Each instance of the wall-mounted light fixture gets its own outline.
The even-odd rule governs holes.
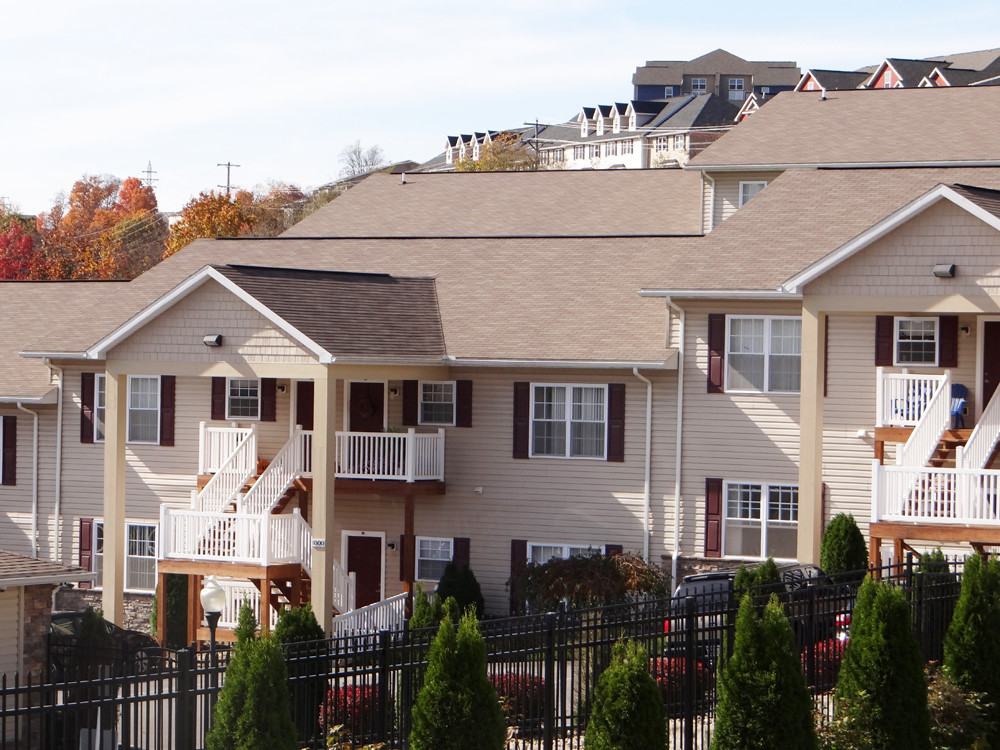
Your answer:
[[[389,388],[388,392],[390,398],[394,398],[398,397],[399,393],[399,389],[396,387],[391,387],[393,388]]]
[[[388,550],[395,550],[396,548],[396,543],[394,542],[387,542],[386,546]]]
[[[203,337],[203,344],[210,347],[218,347],[222,345],[223,338],[222,334],[209,334]]]
[[[933,276],[940,278],[954,278],[956,271],[956,264],[941,263],[943,264],[936,264],[933,269]]]

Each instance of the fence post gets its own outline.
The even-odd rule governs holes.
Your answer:
[[[685,675],[683,709],[683,744],[684,750],[695,750],[694,739],[694,720],[697,709],[696,702],[697,640],[699,635],[697,631],[696,600],[693,596],[687,596],[685,600],[685,661]],[[714,666],[718,671],[720,659]]]
[[[552,750],[553,746],[555,715],[555,640],[556,613],[548,613],[546,617],[545,628],[543,636],[544,658],[544,670],[543,681],[545,693],[544,704],[543,731],[543,750]]]
[[[806,634],[806,640],[804,644],[807,649],[807,663],[806,665],[807,685],[815,685],[815,653],[816,631],[815,611],[816,609],[816,590],[811,580],[807,585],[808,598],[807,607]]]
[[[386,723],[389,687],[389,654],[390,634],[388,630],[380,630],[378,637],[379,642],[377,696],[376,735],[380,741],[387,741],[386,732]]]
[[[189,647],[176,652],[177,678],[177,705],[174,713],[175,721],[174,728],[175,750],[194,750],[196,745],[195,738],[197,719],[196,702],[197,698],[194,650]]]
[[[924,573],[918,570],[916,577],[913,611],[915,633],[921,648],[924,660],[928,660],[929,645],[926,638],[924,616],[924,591],[925,577]]]

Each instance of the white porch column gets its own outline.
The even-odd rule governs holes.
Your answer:
[[[327,633],[331,631],[333,603],[333,563],[338,546],[335,533],[334,496],[336,463],[336,440],[337,420],[336,379],[328,369],[324,369],[324,375],[315,379],[314,400],[312,530],[314,542],[322,539],[323,546],[312,548],[312,603],[315,616]]]
[[[126,543],[125,530],[127,390],[128,375],[116,374],[108,371],[106,377],[104,472],[103,546],[103,592],[102,605],[104,617],[124,627],[125,549]]]
[[[824,402],[825,340],[826,314],[813,309],[804,300],[802,315],[802,343],[801,366],[798,524],[797,558],[799,562],[818,564],[823,522],[822,509],[823,415]]]

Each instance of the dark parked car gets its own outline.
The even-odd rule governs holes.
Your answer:
[[[102,623],[109,637],[107,650],[95,649],[93,644],[81,644],[79,639],[84,611],[60,611],[52,614],[49,636],[49,653],[51,666],[58,670],[78,668],[86,664],[101,663],[112,664],[119,673],[142,674],[159,665],[163,656],[163,650],[154,638],[140,631],[124,629],[112,622],[102,619]]]

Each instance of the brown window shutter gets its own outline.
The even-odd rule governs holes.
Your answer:
[[[16,447],[17,439],[16,416],[7,416],[2,418],[2,458],[0,458],[0,484],[7,486],[16,486]]]
[[[606,544],[604,550],[604,556],[611,557],[623,554],[623,545],[619,544]]]
[[[472,427],[472,392],[473,384],[471,380],[458,380],[456,383],[456,427]]]
[[[623,462],[625,437],[624,423],[625,419],[625,383],[611,383],[608,387],[608,437],[607,460],[611,462]]]
[[[174,446],[175,423],[176,377],[172,375],[163,375],[160,379],[160,446]]]
[[[707,393],[724,393],[724,378],[726,335],[726,316],[722,314],[708,314],[708,360]]]
[[[706,509],[706,524],[704,553],[706,557],[721,557],[722,525],[723,514],[722,505],[723,482],[722,478],[706,478],[705,483]]]
[[[958,316],[939,316],[939,357],[938,366],[948,368],[958,367]]]
[[[213,377],[211,384],[211,420],[226,420],[227,391],[227,377]]]
[[[261,399],[260,410],[260,415],[261,421],[272,422],[276,422],[276,400],[277,384],[275,378],[263,378],[260,382],[260,395]]]
[[[310,431],[314,429],[314,417],[315,387],[313,381],[298,381],[296,385],[297,390],[296,399],[296,424],[301,426],[303,430]]]
[[[405,426],[416,426],[418,422],[419,399],[418,380],[404,380],[402,392],[403,399],[402,410],[402,424]]]
[[[519,594],[519,584],[527,565],[527,540],[521,540],[513,539],[511,544],[510,587],[510,614],[522,614],[524,610],[524,603]]]
[[[892,366],[894,357],[894,320],[893,316],[881,316],[876,316],[875,323],[875,366]]]
[[[79,521],[79,548],[78,563],[80,567],[88,571],[93,571],[93,518],[81,518]],[[82,589],[91,589],[93,584],[89,581],[80,581],[78,587]]]
[[[83,372],[81,376],[81,406],[80,443],[94,443],[95,426],[94,421],[94,412],[96,400],[95,383],[95,373]]]
[[[470,538],[453,538],[453,553],[452,560],[455,564],[456,569],[461,570],[468,568],[470,564],[471,544]]]
[[[518,459],[527,459],[529,455],[530,417],[530,382],[515,382],[513,386],[513,458]]]

